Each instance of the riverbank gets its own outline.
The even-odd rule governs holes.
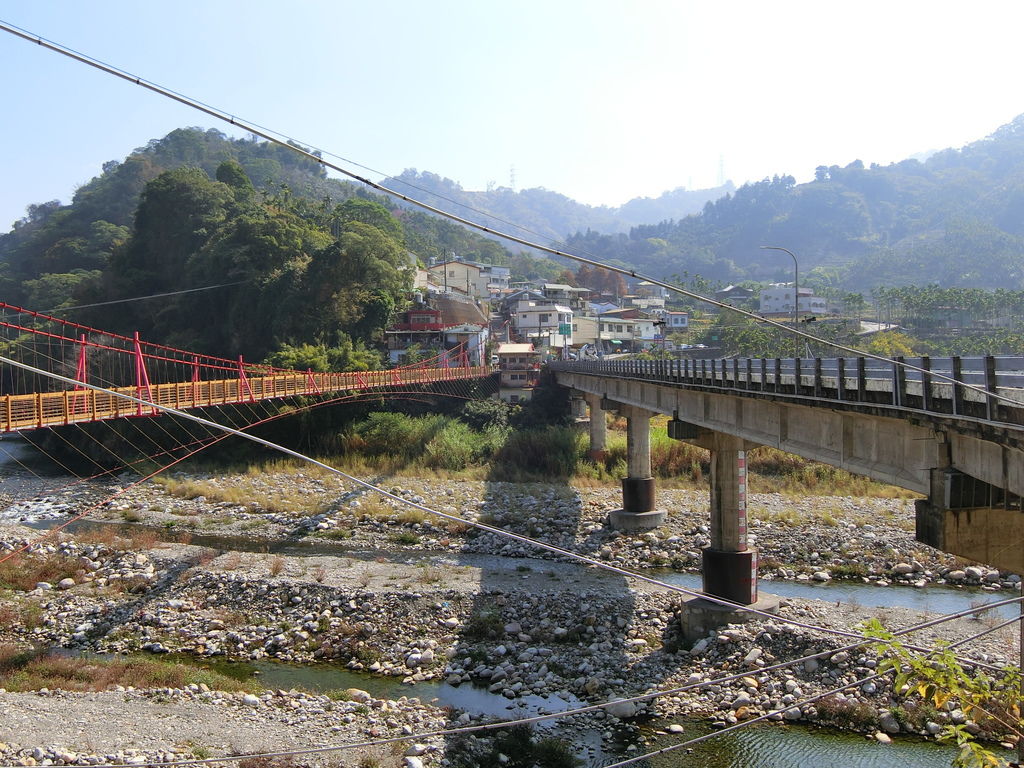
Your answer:
[[[236,535],[268,541],[331,541],[354,550],[419,551],[423,549],[536,558],[557,557],[491,533],[481,533],[460,522],[440,519],[330,474],[310,470],[217,477],[173,473],[165,482],[134,487],[91,515],[91,519],[140,523],[182,533]],[[811,580],[852,579],[883,584],[947,584],[980,586],[990,590],[1020,590],[1020,577],[964,561],[915,541],[913,500],[816,496],[795,497],[752,493],[748,497],[750,544],[758,548],[760,574],[767,578]],[[629,568],[671,567],[679,571],[699,572],[701,549],[710,544],[706,492],[671,489],[658,491],[658,504],[669,512],[665,524],[655,531],[632,535],[612,530],[607,524],[607,512],[621,504],[621,492],[613,488],[574,488],[568,485],[422,479],[366,478],[397,496],[470,521],[481,522]]]
[[[104,507],[98,517],[182,534],[180,543],[163,543],[144,531],[133,539],[117,538],[113,530],[87,532],[36,548],[32,560],[57,560],[70,570],[61,579],[8,592],[0,642],[116,653],[134,652],[336,665],[399,683],[411,698],[425,682],[480,687],[513,706],[535,696],[594,703],[697,684],[731,673],[738,679],[577,717],[556,731],[575,744],[591,733],[608,751],[643,747],[644,734],[630,724],[636,717],[703,718],[721,726],[779,708],[778,721],[836,724],[873,733],[929,733],[961,717],[956,711],[896,710],[887,681],[858,685],[820,705],[799,705],[803,698],[871,674],[878,660],[865,650],[841,651],[847,640],[786,624],[782,618],[847,632],[865,619],[880,618],[893,630],[922,620],[928,613],[794,598],[783,600],[778,618],[725,627],[690,646],[678,636],[678,594],[588,567],[537,556],[524,546],[458,523],[440,522],[319,475],[291,472],[252,478],[176,478],[209,492],[186,500],[157,485],[133,489]],[[131,708],[108,735],[89,718],[120,699],[112,693],[0,693],[0,703],[25,719],[0,719],[0,741],[8,745],[4,758],[24,764],[47,744],[75,752],[79,765],[118,754],[144,763],[189,754],[261,751],[270,741],[293,746],[345,742],[481,722],[479,712],[449,713],[426,702],[355,694],[363,703],[317,694],[259,692],[251,695],[173,689],[121,692]],[[1011,597],[1020,581],[979,566],[974,570],[914,542],[906,527],[912,511],[906,501],[755,496],[751,501],[752,527],[762,554],[778,578],[826,579],[861,568],[858,580],[896,584],[968,582]],[[674,563],[688,569],[705,539],[706,496],[680,491],[661,492],[660,500],[672,510],[663,531],[626,535],[608,531],[602,520],[617,496],[609,490],[403,479],[395,494],[453,514],[533,536],[625,566]],[[311,542],[313,552],[274,554],[185,544],[192,529],[198,534]],[[1016,663],[1016,630],[1008,627],[969,646],[975,658],[992,663]],[[963,638],[986,628],[986,620],[960,619],[912,638],[921,644]],[[150,709],[213,729],[177,741]],[[443,766],[456,745],[436,737],[415,760]],[[0,529],[0,547],[17,547],[38,533],[12,524]],[[274,508],[216,497],[246,491],[255,481]],[[774,662],[814,654],[823,655],[794,669],[764,672]],[[69,713],[63,720],[44,717],[50,704]],[[384,765],[410,762],[386,750]],[[232,740],[212,738],[229,728]]]

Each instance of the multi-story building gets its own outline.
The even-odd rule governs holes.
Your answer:
[[[766,288],[762,289],[760,296],[760,314],[768,316],[792,316],[794,312],[794,292],[793,283],[772,284]],[[799,299],[796,310],[798,315],[807,313],[814,314],[827,314],[827,300],[813,295],[812,289],[800,287],[799,292]]]
[[[531,399],[533,391],[539,380],[542,354],[530,343],[503,343],[498,346],[497,352],[499,371],[499,385],[498,398],[504,401],[514,403]]]
[[[548,301],[568,306],[575,313],[582,312],[586,306],[586,298],[591,293],[590,289],[577,287],[561,284],[546,283],[542,287],[543,294]]]
[[[687,331],[689,327],[689,317],[688,312],[678,311],[667,311],[662,318],[666,321],[665,333],[682,332]]]
[[[471,365],[485,365],[484,352],[489,335],[489,321],[475,303],[447,295],[433,295],[427,300],[431,303],[420,304],[402,314],[399,320],[385,330],[389,359],[392,364],[399,364],[406,360],[413,350],[420,359],[436,358],[436,365],[467,363]]]
[[[754,295],[753,289],[735,285],[730,285],[725,288],[715,292],[714,298],[724,303],[739,307],[752,299]]]
[[[558,304],[525,300],[521,300],[511,316],[511,329],[514,336],[523,341],[532,341],[539,348],[555,347],[562,348],[573,345],[572,332],[573,313],[570,307]]]
[[[434,285],[448,291],[456,291],[478,299],[489,299],[494,298],[509,290],[511,274],[510,268],[468,261],[449,260],[431,265],[428,269],[431,281]]]

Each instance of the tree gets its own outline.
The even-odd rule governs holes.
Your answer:
[[[1019,741],[1024,738],[1024,720],[1021,715],[1021,681],[1019,668],[1007,666],[994,673],[976,669],[969,672],[948,643],[939,641],[927,655],[911,652],[876,619],[871,619],[863,629],[865,636],[876,641],[874,649],[885,656],[878,666],[878,672],[894,672],[893,690],[907,691],[907,697],[915,697],[939,710],[952,701],[981,731],[964,724],[946,725],[939,736],[940,741],[953,741],[960,749],[952,764],[968,768],[988,768],[1008,765],[1007,761],[976,740],[978,731],[1003,741]]]
[[[914,354],[913,346],[919,342],[906,334],[892,331],[880,333],[873,336],[867,347],[867,351],[873,354],[886,357],[908,356]]]

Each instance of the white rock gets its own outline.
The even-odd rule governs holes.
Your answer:
[[[635,703],[616,698],[611,700],[605,707],[605,711],[612,716],[622,719],[633,717],[636,713],[636,707]]]

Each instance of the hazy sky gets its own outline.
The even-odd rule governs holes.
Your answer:
[[[616,205],[636,196],[656,196],[669,188],[715,186],[721,169],[736,184],[786,172],[806,181],[818,165],[896,161],[929,149],[956,147],[986,136],[1024,110],[1020,76],[1021,2],[758,2],[555,0],[380,0],[311,0],[286,3],[261,0],[90,0],[4,0],[0,19],[237,115],[391,175],[411,166],[453,178],[469,189],[509,185],[513,165],[517,188],[546,187],[587,203]],[[100,173],[101,165],[181,126],[229,126],[0,31],[1,143],[0,232],[23,214],[27,204],[56,199],[69,202],[74,188]]]

